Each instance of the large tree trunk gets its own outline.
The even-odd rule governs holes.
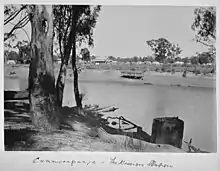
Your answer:
[[[32,27],[31,49],[32,49],[31,55],[32,59],[29,71],[29,90],[30,110],[32,118],[32,122],[36,127],[45,131],[51,131],[55,129],[59,128],[59,108],[57,104],[56,97],[55,85],[55,81],[53,61],[53,48],[52,44],[53,40],[53,12],[52,5],[36,5],[34,9],[33,18],[31,23]]]

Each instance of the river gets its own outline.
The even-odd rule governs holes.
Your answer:
[[[120,81],[119,75],[111,72],[87,72],[80,75],[80,91],[86,94],[82,104],[99,104],[101,107],[112,106],[120,108],[114,112],[110,113],[111,116],[123,116],[127,119],[143,127],[143,130],[151,134],[153,119],[157,117],[170,116],[177,116],[184,121],[184,140],[188,141],[192,137],[192,144],[201,149],[213,152],[217,152],[217,124],[216,103],[215,96],[216,92],[215,88],[190,88],[155,85],[150,85],[138,84],[138,82],[131,80]],[[66,102],[75,101],[72,99],[65,98]],[[64,89],[70,91],[68,86]],[[76,104],[65,104],[71,106]],[[108,78],[103,81],[103,77]]]

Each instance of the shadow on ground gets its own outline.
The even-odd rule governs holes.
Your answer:
[[[24,100],[16,100],[13,98],[16,93],[14,92],[8,92],[4,94],[7,95],[4,102],[4,138],[5,150],[8,151],[21,151],[28,150],[34,142],[30,141],[30,138],[32,135],[37,133],[37,130],[34,130],[32,125],[31,123],[31,119],[29,113],[29,104]]]
[[[63,150],[67,149],[71,151],[93,151],[94,149],[99,151],[104,149],[112,151],[111,145],[103,144],[100,140],[97,135],[92,135],[88,133],[91,128],[98,127],[102,127],[106,129],[106,131],[112,134],[120,134],[135,137],[135,134],[131,132],[131,133],[124,132],[114,128],[108,126],[109,122],[103,118],[103,111],[109,111],[108,107],[104,108],[100,108],[98,105],[94,106],[85,106],[80,115],[76,107],[70,107],[64,106],[61,110],[61,125],[60,129],[52,133],[47,133],[41,132],[34,128],[31,122],[31,119],[29,111],[28,93],[27,90],[22,92],[10,91],[4,91],[4,142],[6,151],[52,151]],[[66,122],[62,122],[64,119]],[[148,139],[149,137],[148,133],[147,135]],[[102,144],[105,147],[101,147]]]
[[[5,151],[48,151],[61,149],[65,148],[69,146],[69,144],[65,144],[68,142],[68,139],[72,139],[69,141],[76,141],[70,144],[75,144],[79,141],[80,137],[86,136],[85,140],[91,138],[86,135],[81,135],[76,128],[75,130],[67,125],[61,124],[61,129],[53,133],[44,133],[40,132],[34,128],[32,124],[30,115],[29,111],[28,90],[19,92],[15,91],[4,91],[4,137]],[[61,109],[61,113],[62,118],[65,118],[73,123],[84,125],[84,127],[91,128],[91,126],[96,125],[103,123],[104,124],[105,120],[101,118],[104,115],[97,113],[101,108],[89,106],[85,107],[85,112],[91,115],[79,115],[76,107],[64,107]],[[88,146],[87,142],[86,143],[81,142],[78,146],[70,147],[79,150],[78,148],[83,145]],[[54,139],[58,139],[55,142]],[[90,149],[89,147],[86,149]]]

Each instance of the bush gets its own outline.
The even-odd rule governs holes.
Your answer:
[[[175,68],[172,68],[171,73],[174,74],[175,72]]]
[[[201,71],[198,69],[197,68],[194,72],[196,75],[201,74]]]
[[[166,69],[163,67],[161,69],[162,72],[165,72]]]
[[[155,68],[155,71],[158,72],[159,70],[159,68]]]

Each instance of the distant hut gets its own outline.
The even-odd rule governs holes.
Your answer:
[[[15,65],[16,63],[16,61],[14,60],[9,60],[8,59],[7,64],[11,65]]]

